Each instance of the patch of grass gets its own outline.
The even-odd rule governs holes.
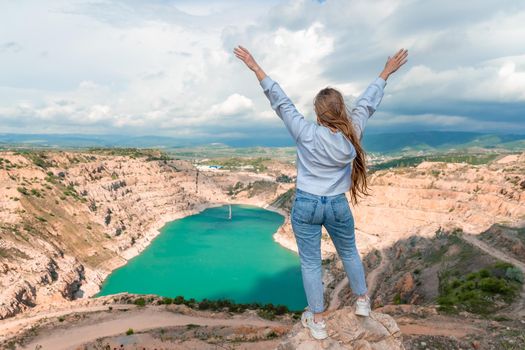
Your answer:
[[[155,149],[151,149],[143,148],[145,149],[137,148],[90,148],[88,151],[89,153],[103,155],[126,156],[132,158],[136,158],[147,157],[147,161],[160,160],[166,160],[171,159],[167,154],[159,150]]]
[[[230,185],[228,187],[228,195],[232,196],[235,195],[244,190],[244,186],[242,182],[237,182],[234,186]]]
[[[45,181],[50,183],[55,184],[58,182],[59,182],[60,178],[54,175],[53,172],[49,171],[46,173],[47,175],[44,179]]]
[[[19,187],[18,186],[17,191],[24,195],[28,196],[29,194],[29,192],[27,188],[23,187]]]
[[[402,304],[402,301],[400,293],[396,293],[394,296],[393,301],[394,305],[398,305]]]
[[[44,169],[46,169],[53,166],[53,162],[49,161],[48,157],[45,152],[28,151],[23,153],[24,156],[29,160],[33,162],[33,164]]]
[[[134,330],[131,328],[130,328],[126,331],[126,335],[129,335],[127,336],[134,334]]]
[[[39,190],[38,189],[34,189],[34,188],[30,190],[31,194],[36,197],[43,197],[43,196]]]
[[[502,302],[509,304],[519,295],[523,276],[516,273],[515,267],[511,264],[499,262],[488,267],[468,274],[463,276],[453,276],[450,274],[440,275],[440,292],[438,300],[440,310],[447,312],[454,313],[464,310],[473,313],[484,315],[488,315],[496,310],[497,305]]]
[[[164,297],[162,301],[163,304],[169,305],[173,303],[173,299],[168,297]]]
[[[458,163],[467,163],[473,165],[477,165],[486,164],[497,158],[500,155],[495,153],[471,154],[461,154],[451,153],[449,154],[438,154],[422,156],[411,156],[390,160],[382,163],[376,164],[370,167],[370,172],[386,169],[395,168],[412,167],[416,166],[425,161],[435,162]],[[430,174],[436,177],[440,174],[433,170]]]
[[[134,300],[134,304],[140,307],[141,307],[145,306],[146,302],[144,298],[143,297],[139,297],[141,298],[138,298]]]
[[[252,197],[257,195],[261,193],[264,193],[268,191],[275,192],[278,186],[277,183],[269,181],[263,180],[258,180],[251,183],[249,183],[246,189],[248,190],[248,197]]]
[[[278,334],[274,331],[272,331],[267,334],[267,339],[273,339],[278,337]]]
[[[230,170],[243,170],[248,171],[259,172],[263,171],[267,169],[265,162],[271,159],[267,157],[248,158],[234,157],[230,158],[222,159],[217,159],[206,161],[201,164],[206,165],[216,165],[221,166],[225,169]]]
[[[275,314],[272,312],[268,310],[264,310],[262,309],[257,311],[258,316],[259,316],[262,318],[269,320],[274,320],[275,318]]]

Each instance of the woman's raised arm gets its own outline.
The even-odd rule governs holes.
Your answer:
[[[283,121],[290,134],[297,144],[301,137],[307,138],[311,135],[315,125],[305,119],[303,115],[299,113],[295,106],[279,85],[278,83],[274,81],[262,70],[248,50],[241,46],[234,49],[235,55],[246,64],[247,67],[255,73],[265,94],[269,100],[272,108]]]
[[[388,58],[384,68],[378,77],[372,82],[361,96],[357,99],[355,107],[350,112],[353,124],[358,128],[357,132],[360,139],[362,138],[368,119],[371,117],[378,107],[382,99],[386,82],[389,76],[395,72],[403,65],[407,62],[408,52],[406,49],[401,49],[393,56]]]

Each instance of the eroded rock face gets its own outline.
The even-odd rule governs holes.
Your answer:
[[[12,316],[20,312],[25,310],[30,307],[34,306],[35,294],[35,289],[28,281],[22,281],[12,286],[3,294],[7,296],[5,299],[0,305],[0,319]]]
[[[326,320],[329,337],[322,341],[312,338],[307,328],[304,328],[300,322],[294,326],[292,330],[278,347],[278,350],[337,350],[341,349],[364,350],[399,350],[404,349],[402,344],[400,331],[394,319],[388,315],[376,312],[371,312],[371,316],[366,318],[355,315],[353,309],[349,307],[331,312],[327,317]]]
[[[161,227],[167,222],[199,212],[207,207],[229,202],[265,206],[295,185],[291,183],[278,183],[272,182],[282,171],[284,167],[289,168],[288,173],[295,168],[291,165],[270,164],[264,174],[253,172],[202,172],[198,175],[192,163],[180,160],[165,161],[150,159],[146,156],[111,155],[90,153],[48,152],[23,154],[8,151],[0,153],[4,166],[0,168],[0,320],[37,306],[50,305],[96,294],[102,281],[110,272],[141,252],[158,234]],[[251,188],[250,184],[264,181],[269,186],[259,186],[257,192],[245,190],[238,192],[233,199],[228,190],[238,184],[243,189]]]
[[[390,247],[397,241],[416,235],[423,237],[433,237],[439,229],[450,230],[457,228],[471,234],[479,234],[487,230],[496,222],[514,222],[523,218],[525,214],[525,193],[520,183],[525,180],[525,152],[517,157],[511,157],[500,163],[496,162],[480,165],[471,165],[462,163],[425,162],[415,167],[399,168],[377,171],[369,176],[370,195],[361,199],[357,205],[351,205],[355,221],[356,239],[359,251],[363,256],[374,249],[380,250]],[[290,223],[288,222],[276,233],[276,240],[287,248],[297,251]],[[323,240],[321,247],[324,258],[335,252],[333,245],[329,239]],[[397,254],[403,254],[401,249]],[[519,253],[521,247],[516,248]]]

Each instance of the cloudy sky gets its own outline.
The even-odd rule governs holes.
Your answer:
[[[312,101],[317,91],[326,86],[340,88],[350,104],[380,72],[388,55],[403,47],[409,50],[409,63],[389,79],[382,105],[368,124],[368,133],[428,130],[450,130],[525,133],[525,2],[512,0],[427,0],[339,1],[289,0],[285,1],[121,0],[74,1],[46,0],[0,1],[0,133],[63,133],[157,135],[206,140],[287,139],[286,130],[271,109],[254,76],[232,54],[233,47],[239,43],[251,50],[267,73],[278,81],[306,117],[314,121]]]

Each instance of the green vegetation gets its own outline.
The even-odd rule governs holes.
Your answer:
[[[500,332],[500,340],[498,349],[507,350],[525,350],[525,334],[522,329],[516,329],[508,328],[504,329]]]
[[[281,174],[276,178],[276,182],[285,183],[291,183],[295,180],[293,178],[287,175],[283,174]]]
[[[278,337],[279,335],[274,331],[272,331],[267,334],[267,339],[273,339]]]
[[[145,306],[146,302],[144,298],[142,297],[138,298],[134,301],[134,303],[135,305],[140,306]]]
[[[277,188],[277,184],[273,182],[264,180],[259,180],[249,183],[245,186],[242,182],[237,182],[234,186],[230,185],[228,188],[228,195],[233,196],[238,194],[243,191],[248,191],[248,196],[251,197],[255,196],[258,194],[263,193],[269,191],[275,191]]]
[[[178,159],[221,159],[235,157],[239,157],[254,158],[258,157],[276,159],[287,161],[293,161],[296,157],[296,151],[295,147],[242,147],[236,148],[223,145],[214,144],[200,146],[170,149],[169,153]]]
[[[230,185],[228,187],[228,195],[232,196],[236,195],[241,192],[245,189],[243,183],[239,182],[237,182],[234,186]]]
[[[18,168],[17,164],[14,164],[8,159],[0,157],[0,168],[2,168],[6,170],[12,170],[10,169]]]
[[[64,196],[68,196],[73,198],[78,201],[85,202],[87,202],[87,200],[79,195],[75,188],[73,184],[68,184],[63,191]],[[61,197],[61,199],[65,199],[65,197]]]
[[[100,148],[90,148],[86,151],[92,154],[104,155],[119,156],[127,156],[131,158],[137,158],[146,157],[148,161],[159,160],[170,160],[171,158],[166,153],[161,151],[157,149],[143,148]]]
[[[31,194],[36,197],[43,197],[42,193],[37,189],[34,189],[34,188],[30,190]]]
[[[232,157],[231,158],[221,159],[217,159],[206,161],[201,164],[206,165],[217,165],[222,167],[227,170],[241,170],[257,172],[262,172],[268,168],[263,164],[267,161],[271,160],[271,158],[267,157],[248,158]]]
[[[500,134],[485,134],[474,132],[430,131],[418,131],[416,132],[390,133],[374,134],[366,134],[363,140],[364,148],[370,152],[389,153],[411,152],[422,151],[440,151],[453,149],[466,151],[470,148],[474,148],[518,150],[523,149],[525,144],[524,135]]]
[[[523,282],[523,275],[520,270],[508,263],[499,262],[484,268],[467,274],[463,276],[450,276],[446,273],[440,275],[440,294],[438,298],[438,302],[442,311],[454,313],[463,310],[478,314],[487,315],[495,311],[500,302],[511,303],[518,294]]]
[[[399,305],[404,303],[401,297],[400,293],[397,293],[394,295],[393,302],[395,305]]]
[[[385,162],[373,165],[370,168],[370,172],[386,169],[394,168],[411,167],[416,166],[425,161],[436,162],[459,163],[466,163],[474,165],[486,164],[493,160],[500,155],[496,153],[470,154],[455,154],[452,153],[448,154],[439,154],[420,156],[414,156],[404,157],[397,159],[390,160]],[[437,177],[440,173],[435,171],[431,174]]]
[[[30,194],[27,188],[23,187],[18,187],[17,190],[24,195],[28,196]]]
[[[146,161],[162,161],[165,163],[168,161],[174,159],[166,153],[159,151],[159,154],[151,154],[147,156]]]
[[[52,162],[48,160],[48,156],[45,152],[35,151],[20,151],[20,154],[24,155],[28,160],[32,161],[35,165],[44,169],[46,169],[53,166]]]
[[[126,331],[126,335],[129,335],[127,336],[134,334],[134,330],[131,328],[130,328]]]
[[[149,151],[153,147],[160,147],[178,159],[193,159],[235,157],[268,157],[290,161],[294,160],[296,156],[296,149],[292,146],[293,142],[289,137],[277,142],[281,144],[287,144],[291,147],[270,147],[250,146],[254,140],[235,142],[241,147],[231,147],[225,144],[214,143],[197,146],[182,146],[181,140],[175,138],[158,136],[150,137],[139,137],[111,135],[55,135],[49,134],[27,135],[8,134],[0,136],[0,148],[7,149],[15,147],[18,152],[22,146],[28,151],[41,150],[48,150],[52,151],[54,147],[71,150],[90,149],[95,153],[106,154],[111,154],[113,149],[127,149],[129,154],[123,154],[135,156],[135,152]],[[490,149],[521,150],[525,149],[525,139],[523,135],[501,134],[488,134],[469,132],[418,131],[417,132],[366,134],[363,139],[364,147],[368,152],[394,154],[423,151],[441,151],[453,149],[459,152],[471,148],[477,149],[481,148]]]
[[[265,304],[261,304],[256,302],[252,303],[236,303],[228,299],[209,300],[205,298],[200,301],[196,301],[194,298],[186,299],[182,296],[178,296],[174,298],[165,297],[158,301],[159,304],[169,305],[173,304],[178,305],[185,305],[191,308],[201,310],[222,311],[226,311],[234,313],[242,313],[247,310],[257,310],[258,316],[271,320],[278,316],[286,314],[292,314],[294,318],[299,317],[302,311],[290,311],[286,305],[275,305],[271,303]],[[150,297],[147,301],[144,297],[139,297],[133,301],[134,304],[144,306],[147,302],[151,302],[155,299]]]
[[[246,189],[248,190],[248,196],[251,197],[255,196],[261,193],[265,193],[266,192],[271,191],[275,192],[277,189],[277,184],[273,182],[264,180],[257,180],[257,181],[249,183]]]
[[[55,176],[52,171],[48,171],[46,174],[48,175],[45,177],[45,181],[49,182],[50,183],[55,184],[60,180],[59,177]]]
[[[403,304],[412,302],[416,296],[418,304],[427,304],[438,303],[440,311],[447,313],[458,313],[464,311],[485,316],[507,307],[518,298],[524,279],[522,271],[510,264],[500,262],[495,258],[483,252],[463,239],[463,233],[461,229],[448,230],[438,229],[435,237],[430,239],[417,236],[413,236],[396,243],[389,254],[395,253],[402,249],[402,254],[393,260],[392,279],[385,281],[387,285],[391,282],[395,287],[384,287],[389,291],[388,298],[394,304]],[[403,289],[400,284],[406,275],[411,275],[411,283],[402,282]]]

